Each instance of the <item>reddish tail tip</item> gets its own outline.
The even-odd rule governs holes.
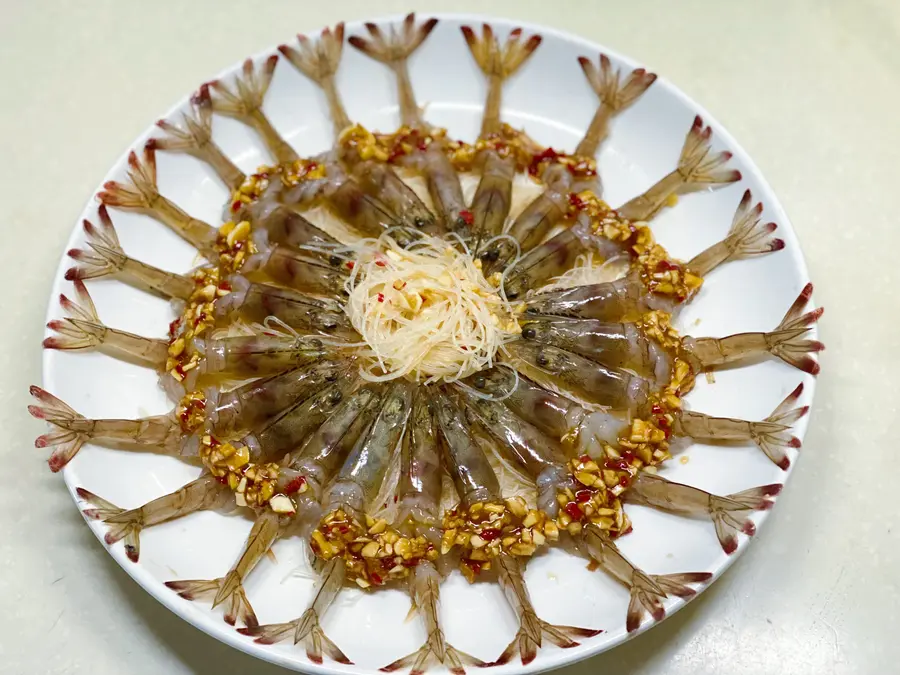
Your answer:
[[[34,417],[38,419],[45,419],[45,413],[44,409],[38,406],[34,405],[28,405],[27,408],[28,412]]]
[[[723,550],[727,555],[731,555],[737,550],[738,546],[738,542],[737,537],[732,536],[721,542]]]
[[[778,464],[779,468],[780,468],[785,471],[790,467],[791,463],[790,459],[788,457],[784,457]]]
[[[62,456],[52,455],[48,460],[48,465],[50,469],[54,474],[58,472],[66,465],[66,461]]]
[[[321,664],[323,663],[323,659],[321,655],[316,654],[312,654],[312,655],[307,653],[307,656],[311,662],[322,665]]]
[[[41,449],[46,448],[48,444],[46,435],[43,435],[36,438],[34,442],[35,448]]]
[[[753,522],[748,520],[742,527],[742,532],[748,536],[754,536],[756,532],[756,527]]]
[[[139,559],[139,554],[136,548],[130,545],[125,545],[125,551],[126,555],[131,562],[137,563]]]
[[[782,250],[786,247],[785,241],[779,238],[775,238],[777,239],[773,239],[770,245],[770,251],[774,252],[777,251]]]

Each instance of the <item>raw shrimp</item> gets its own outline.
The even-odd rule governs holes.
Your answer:
[[[292,369],[325,358],[333,358],[337,353],[334,348],[329,349],[317,337],[276,334],[270,330],[258,335],[215,338],[194,340],[194,347],[199,358],[195,371],[191,371],[187,383],[192,387],[196,382],[196,378],[204,376],[225,376],[235,378],[261,376]]]
[[[486,457],[469,432],[463,414],[446,395],[440,394],[435,397],[437,418],[445,452],[445,461],[460,499],[459,509],[463,512],[481,512],[487,503],[503,503],[497,478]],[[570,648],[579,645],[571,638],[594,636],[601,631],[565,626],[553,625],[539,618],[533,606],[524,580],[522,563],[513,555],[503,552],[492,559],[497,568],[498,578],[507,600],[519,619],[519,628],[515,637],[495,663],[506,663],[519,652],[523,665],[534,659],[545,638],[562,648]]]
[[[638,316],[648,311],[661,310],[673,313],[681,302],[675,297],[651,292],[639,271],[635,270],[615,281],[535,294],[527,299],[529,314],[548,314],[615,321]],[[770,236],[777,226],[773,223],[761,224],[762,203],[752,204],[752,193],[746,190],[734,216],[728,235],[681,266],[672,265],[668,267],[681,267],[703,278],[722,264],[781,250],[785,241]],[[596,250],[603,238],[595,234],[579,240],[580,245]],[[516,296],[533,287],[527,280],[512,289]],[[511,285],[516,279],[512,275],[506,286],[509,297]]]
[[[440,508],[442,477],[439,441],[434,416],[433,404],[427,390],[419,389],[415,396],[409,423],[406,428],[401,451],[401,472],[397,490],[399,515],[397,519],[398,529],[412,538],[424,536],[438,546],[440,542]],[[431,660],[444,664],[455,675],[463,675],[465,665],[485,666],[482,661],[456,649],[447,643],[440,622],[440,592],[441,576],[434,562],[424,559],[412,568],[409,579],[409,591],[413,608],[421,615],[426,631],[426,640],[422,647],[382,668],[383,672],[391,672],[411,666],[411,673],[424,673]]]
[[[299,618],[287,623],[250,627],[240,631],[256,638],[257,642],[269,644],[293,637],[294,643],[305,640],[310,659],[320,663],[322,646],[335,661],[346,663],[350,662],[340,649],[325,636],[320,625],[320,618],[332,603],[350,570],[359,586],[367,587],[371,584],[365,556],[352,551],[352,539],[371,530],[375,526],[366,526],[365,510],[378,492],[403,433],[411,402],[411,387],[406,383],[397,383],[382,398],[378,414],[367,430],[360,437],[339,471],[325,502],[325,516],[317,529],[312,532],[312,551],[324,562],[319,584],[311,604]],[[363,548],[362,542],[357,542],[359,550]],[[365,544],[377,544],[374,539]]]
[[[239,317],[247,321],[262,323],[271,316],[299,331],[321,333],[359,339],[344,313],[340,303],[333,299],[307,295],[294,290],[267,284],[249,282],[244,276],[234,275],[228,279],[232,289],[230,293],[216,301],[215,314],[218,321]]]
[[[334,78],[342,55],[344,28],[342,23],[336,26],[333,32],[326,28],[317,42],[313,43],[304,36],[298,35],[299,49],[286,45],[279,46],[279,50],[297,69],[321,88],[325,94],[336,137],[335,155],[349,166],[350,174],[364,191],[384,203],[391,211],[400,225],[416,229],[430,229],[434,224],[434,217],[411,188],[399,178],[390,166],[370,159],[373,150],[367,145],[361,144],[356,148],[343,146],[345,138],[353,139],[354,131],[334,82]]]
[[[232,190],[237,190],[243,183],[246,176],[224,153],[212,139],[212,118],[213,106],[209,90],[209,84],[204,84],[190,99],[190,111],[182,114],[182,128],[164,119],[157,121],[156,125],[166,133],[165,137],[152,139],[154,148],[176,152],[182,152],[193,156],[208,164],[227,187]]]
[[[257,515],[243,551],[230,571],[222,578],[209,580],[173,581],[165,584],[185,599],[194,600],[211,598],[213,608],[223,603],[231,609],[224,619],[234,625],[237,608],[242,607],[242,619],[248,627],[259,626],[243,589],[243,582],[276,541],[294,532],[305,538],[321,516],[320,502],[323,486],[336,471],[340,462],[376,412],[372,402],[377,401],[377,393],[372,388],[364,388],[346,398],[301,446],[287,455],[283,462],[285,468],[277,471],[278,476],[268,478],[272,485],[268,502],[256,507]],[[259,480],[260,469],[253,472],[252,479]],[[300,440],[300,433],[292,437]],[[245,469],[244,476],[251,472]]]
[[[91,251],[76,248],[68,251],[68,255],[80,264],[67,270],[65,278],[71,281],[110,277],[124,282],[144,291],[179,300],[188,300],[195,290],[195,282],[186,275],[172,273],[151,266],[127,256],[122,248],[106,206],[101,204],[98,210],[99,226],[85,219],[83,223],[83,228],[88,239],[87,244]]]
[[[431,129],[422,118],[410,80],[407,63],[409,58],[428,36],[439,21],[433,18],[416,25],[415,14],[408,14],[400,27],[391,27],[387,35],[375,24],[367,23],[366,28],[370,37],[350,36],[349,43],[367,55],[387,65],[395,75],[399,103],[401,124],[411,130],[425,135],[429,140],[417,145],[403,161],[418,169],[425,177],[433,205],[443,222],[423,229],[430,234],[439,234],[446,230],[458,231],[467,226],[464,213],[466,207],[459,178],[451,162],[442,149],[443,141],[430,135]]]
[[[131,185],[127,185],[114,181],[107,181],[96,198],[104,205],[144,213],[163,223],[197,249],[202,254],[212,260],[217,258],[216,243],[219,231],[207,223],[192,217],[158,191],[155,151],[156,143],[151,141],[144,146],[142,162],[134,151],[130,152],[128,158],[129,168],[127,174]]]
[[[508,356],[504,358],[519,371],[542,386],[571,399],[589,405],[606,407],[622,411],[643,411],[653,389],[649,380],[623,370],[605,366],[573,353],[548,345],[542,345],[525,340],[518,340],[504,345]]]
[[[518,70],[540,45],[542,38],[538,35],[533,35],[523,40],[521,29],[513,29],[502,48],[490,26],[484,23],[480,38],[470,26],[463,26],[462,31],[473,57],[487,79],[488,87],[479,140],[489,143],[500,139],[501,129],[500,114],[502,87],[504,82]],[[481,179],[471,204],[471,211],[473,216],[472,235],[475,240],[474,250],[478,250],[482,242],[502,233],[511,205],[512,183],[516,168],[516,158],[507,151],[502,153],[499,146],[488,145],[479,154],[477,160],[481,168]]]
[[[244,275],[260,274],[297,291],[335,297],[342,297],[347,276],[340,264],[331,264],[323,261],[314,254],[307,254],[291,247],[279,244],[269,244],[264,232],[258,231],[254,238],[259,251],[248,258],[242,270]]]

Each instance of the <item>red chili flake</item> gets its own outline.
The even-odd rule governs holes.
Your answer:
[[[377,301],[380,302],[384,302],[384,297],[383,293],[378,293],[377,297]]]
[[[346,534],[350,529],[348,525],[342,524],[338,527],[339,532],[342,534]]]
[[[468,210],[462,210],[459,212],[459,216],[467,226],[472,226],[474,222],[474,216],[472,212]]]
[[[565,506],[564,511],[574,520],[578,520],[582,519],[584,515],[583,511],[579,505],[575,502],[570,502]]]
[[[620,478],[619,482],[620,486],[624,487],[628,487],[630,483],[630,476],[628,475],[624,475]]]
[[[478,561],[470,560],[466,560],[465,562],[470,568],[473,572],[476,575],[480,574],[482,567],[482,563]]]
[[[239,200],[235,200],[231,205],[231,210],[232,212],[236,212],[241,208],[242,202]]]
[[[293,479],[284,487],[283,492],[286,494],[292,494],[300,490],[302,486],[307,482],[304,476],[298,476]]]
[[[662,260],[657,263],[656,267],[656,271],[665,271],[676,270],[680,269],[680,266],[667,260]]]
[[[584,208],[584,203],[582,199],[574,192],[570,192],[568,196],[568,200],[570,205],[574,208],[580,210]]]
[[[230,283],[226,281],[222,281],[219,285],[218,287],[220,290],[229,291],[229,293],[232,289],[232,287]]]
[[[636,455],[630,451],[627,450],[622,453],[622,457],[626,462],[631,463]]]
[[[382,578],[379,574],[375,572],[370,572],[370,576],[373,582],[377,585],[382,585],[384,582]]]
[[[576,500],[580,503],[584,503],[590,501],[592,497],[592,494],[590,490],[580,490],[575,493]]]
[[[532,156],[531,162],[528,168],[529,175],[536,175],[538,172],[542,163],[546,161],[555,162],[561,155],[550,146],[539,153]]]
[[[663,416],[661,416],[656,419],[656,423],[659,427],[664,429],[669,428],[670,424],[667,418]]]
[[[170,322],[169,327],[169,335],[170,339],[174,337],[181,323],[181,318],[179,317]]]
[[[655,415],[659,415],[663,413],[663,409],[658,403],[654,403],[651,409],[651,412]]]
[[[394,495],[393,500],[395,504],[398,500],[398,496],[396,495]]]
[[[227,484],[227,477],[228,476],[225,475],[217,477],[216,478],[217,481],[223,484]]]
[[[578,458],[580,463],[585,464],[591,460],[590,456],[587,454],[583,454]]]
[[[346,263],[346,267],[351,270],[354,268],[355,264],[353,261],[350,261]]]
[[[387,266],[386,265],[386,263],[382,260],[376,260],[375,262],[376,266],[383,267]]]
[[[480,534],[481,538],[487,541],[492,541],[496,539],[500,536],[500,530],[495,528],[483,530]]]

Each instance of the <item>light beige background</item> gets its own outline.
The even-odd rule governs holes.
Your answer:
[[[827,307],[821,337],[828,344],[809,434],[792,482],[754,545],[716,585],[674,618],[619,649],[568,669],[574,673],[726,675],[900,673],[900,594],[900,523],[895,488],[898,406],[897,310],[900,170],[900,4],[896,0],[723,2],[714,1],[544,2],[285,1],[19,2],[0,0],[0,203],[2,210],[0,401],[4,482],[0,498],[0,673],[31,673],[273,675],[284,672],[221,645],[172,615],[129,580],[87,530],[62,485],[46,468],[45,454],[30,446],[43,427],[25,414],[28,384],[40,382],[40,342],[50,280],[75,219],[104,173],[140,131],[199,82],[242,57],[328,23],[405,11],[487,11],[572,31],[630,55],[665,76],[710,110],[750,152],[790,213],[808,259],[818,302]]]

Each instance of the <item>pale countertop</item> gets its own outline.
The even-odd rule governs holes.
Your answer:
[[[569,668],[574,673],[726,675],[900,673],[900,592],[900,510],[891,487],[898,411],[897,301],[900,224],[896,199],[900,185],[900,5],[894,0],[710,2],[533,2],[507,0],[490,4],[490,13],[554,26],[595,40],[649,65],[704,105],[748,150],[790,213],[807,258],[818,302],[827,308],[820,335],[826,345],[811,424],[798,467],[771,518],[746,554],[708,592],[656,629],[613,651]],[[199,82],[246,55],[337,21],[408,11],[486,11],[488,2],[199,2],[129,3],[97,0],[90,2],[4,2],[0,15],[0,158],[0,201],[4,208],[4,275],[0,407],[7,470],[16,470],[0,494],[0,673],[182,674],[286,673],[214,641],[174,616],[143,591],[114,563],[84,525],[59,478],[51,474],[32,442],[43,426],[26,415],[28,385],[40,382],[40,345],[50,279],[78,214],[105,172],[140,131]]]

